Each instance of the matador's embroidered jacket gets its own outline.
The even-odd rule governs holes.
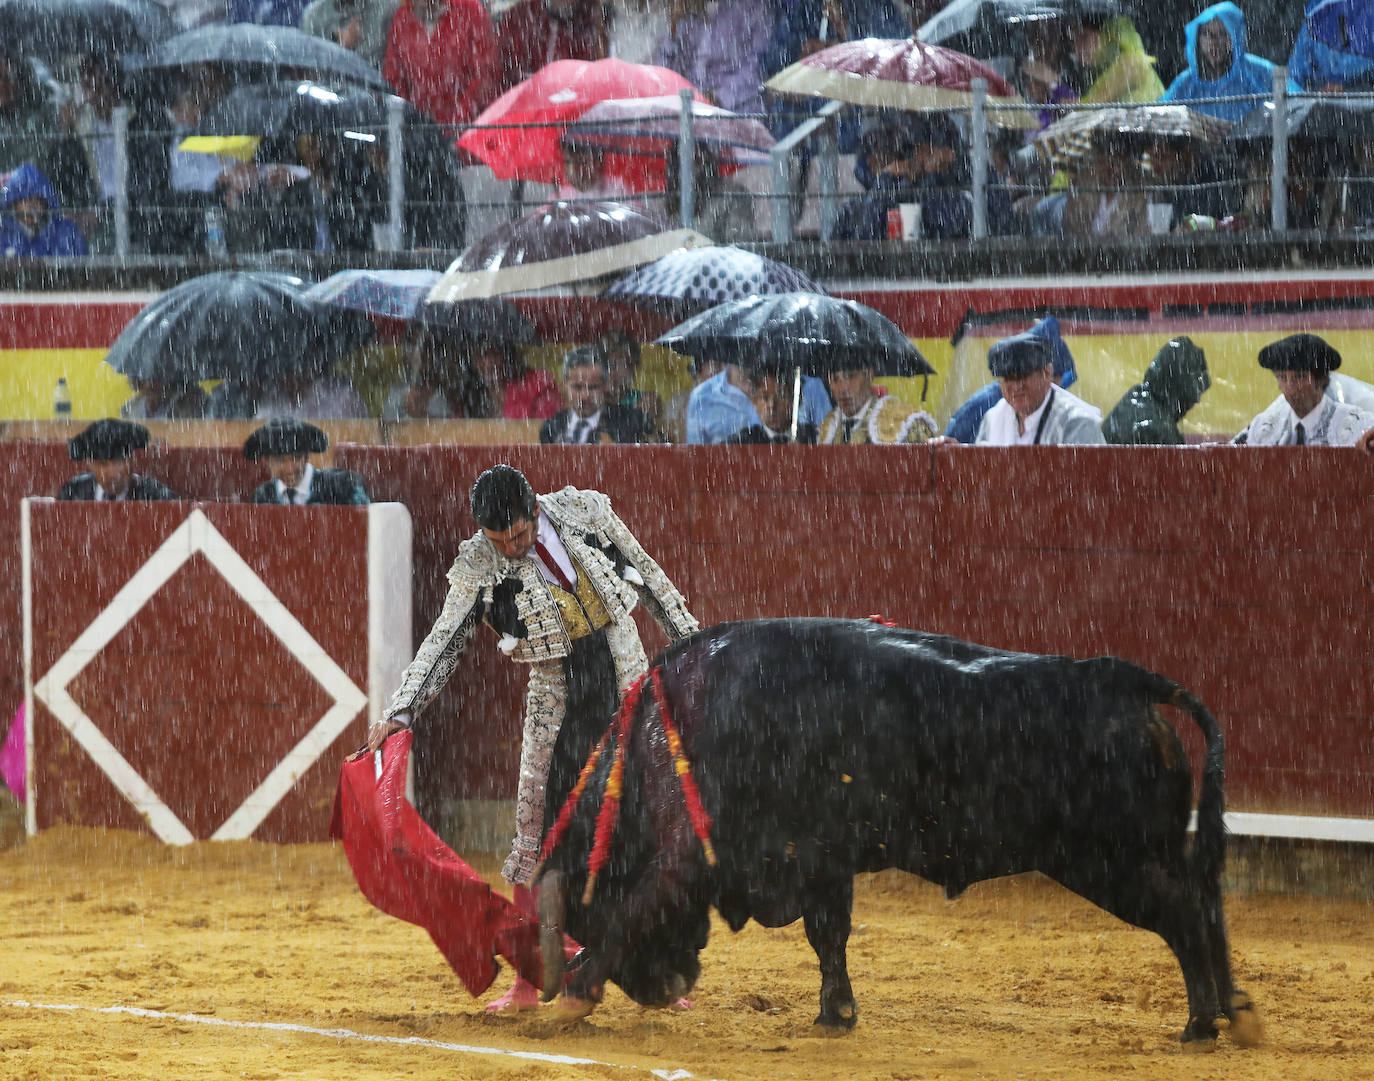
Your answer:
[[[517,804],[517,834],[503,873],[510,882],[527,883],[535,866],[542,830],[544,791],[553,746],[564,717],[567,691],[563,660],[571,653],[574,636],[603,630],[614,662],[619,694],[647,669],[647,661],[631,611],[640,600],[673,641],[699,628],[679,592],[612,510],[609,498],[598,492],[567,487],[558,492],[539,496],[540,512],[548,517],[578,571],[576,596],[546,582],[533,559],[507,560],[480,532],[462,544],[448,575],[450,587],[443,609],[406,672],[382,719],[389,720],[401,713],[419,714],[434,698],[452,674],[478,623],[485,620],[501,637],[500,648],[514,660],[530,664]]]

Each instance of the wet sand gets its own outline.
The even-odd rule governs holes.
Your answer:
[[[919,880],[893,873],[859,878],[849,963],[861,1014],[854,1034],[827,1038],[812,1029],[820,980],[800,926],[771,930],[751,925],[736,936],[717,921],[690,1012],[646,1011],[614,989],[591,1019],[561,1027],[544,1011],[516,1018],[486,1016],[480,1007],[509,986],[506,972],[481,1001],[470,999],[423,932],[373,910],[358,893],[340,849],[325,845],[202,844],[176,849],[127,833],[62,828],[0,855],[0,1079],[133,1081],[199,1079],[536,1079],[691,1077],[735,1081],[884,1079],[1110,1079],[1173,1076],[1221,1081],[1365,1081],[1374,1058],[1374,923],[1367,903],[1264,895],[1227,898],[1237,979],[1262,1009],[1267,1037],[1259,1049],[1239,1049],[1223,1034],[1213,1054],[1185,1057],[1176,1039],[1187,1015],[1178,967],[1160,940],[1115,920],[1041,878],[984,883],[953,903]],[[486,857],[474,864],[495,881],[497,861]],[[261,1027],[269,1023],[301,1026],[329,1033]],[[145,1012],[96,1012],[113,1006]]]

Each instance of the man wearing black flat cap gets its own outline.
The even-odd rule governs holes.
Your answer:
[[[1055,384],[1053,349],[1048,340],[1029,331],[998,341],[988,352],[989,371],[998,381],[1003,397],[982,417],[975,442],[981,445],[1004,445],[1103,444],[1100,410]]]
[[[1353,446],[1361,442],[1364,433],[1374,426],[1374,415],[1347,401],[1338,400],[1330,393],[1332,373],[1341,363],[1341,355],[1318,335],[1302,333],[1288,336],[1261,349],[1258,359],[1261,366],[1273,370],[1281,395],[1234,438],[1233,443],[1266,446],[1298,445]]]
[[[265,459],[272,477],[253,491],[252,502],[256,504],[308,505],[367,505],[370,501],[361,477],[354,472],[340,469],[318,469],[309,462],[309,455],[325,451],[328,446],[328,436],[317,427],[296,419],[278,418],[256,430],[244,444],[244,456],[250,460]]]
[[[106,418],[95,422],[68,441],[70,459],[89,463],[90,470],[69,480],[62,486],[57,498],[63,501],[165,501],[180,499],[179,495],[155,479],[133,473],[131,455],[149,444],[148,428],[128,421]]]

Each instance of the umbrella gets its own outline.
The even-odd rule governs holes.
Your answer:
[[[1343,53],[1366,57],[1374,57],[1374,7],[1366,0],[1318,0],[1307,5],[1305,19],[1310,34],[1317,41]]]
[[[426,302],[420,305],[415,318],[424,325],[446,330],[456,337],[492,343],[508,343],[519,346],[538,345],[542,342],[534,323],[515,305],[500,297],[490,297],[455,301]]]
[[[251,160],[262,137],[279,138],[304,133],[337,133],[363,143],[385,137],[388,121],[387,100],[370,90],[357,86],[334,89],[309,80],[287,79],[237,86],[210,108],[178,148],[187,151],[230,155]],[[404,122],[410,126],[423,121],[421,114],[407,103],[404,107]]]
[[[428,297],[433,302],[500,296],[595,278],[650,262],[678,248],[710,245],[710,239],[690,229],[663,230],[660,220],[626,204],[610,202],[570,203],[549,204],[495,229],[475,241],[452,263]]]
[[[658,97],[605,100],[593,105],[565,130],[565,139],[620,154],[663,156],[678,145],[681,120],[681,99],[677,94]],[[762,164],[768,161],[768,152],[776,142],[762,122],[695,99],[692,103],[693,131],[695,141],[720,149],[724,163],[743,164]]]
[[[595,104],[610,99],[659,98],[693,86],[681,76],[668,69],[611,58],[597,61],[557,60],[501,95],[476,118],[473,126],[458,141],[459,146],[489,165],[498,178],[557,184],[564,182],[559,139],[566,127]],[[632,155],[608,154],[605,163],[605,175],[625,181],[632,190],[662,190],[663,162]],[[483,126],[516,124],[545,125],[531,128],[495,128]]]
[[[473,997],[489,988],[498,971],[495,955],[505,956],[520,975],[537,986],[542,984],[537,925],[525,919],[510,901],[492,891],[491,887],[440,839],[405,798],[405,782],[412,732],[404,731],[390,737],[379,752],[355,757],[342,767],[330,833],[341,842],[360,889],[369,902],[386,913],[423,927]]]
[[[759,360],[796,365],[809,374],[821,376],[833,370],[869,366],[879,375],[898,377],[934,374],[933,369],[902,330],[878,311],[857,302],[809,292],[796,292],[732,300],[696,315],[660,336],[655,343],[699,359],[719,359],[731,364]]]
[[[122,331],[103,359],[116,370],[132,378],[185,382],[221,377],[253,377],[312,369],[369,340],[371,328],[366,318],[322,306],[305,295],[303,281],[288,274],[263,271],[224,271],[196,277],[171,288],[147,305]]]
[[[441,276],[440,272],[431,270],[367,269],[345,269],[304,290],[307,296],[323,304],[393,319],[412,319],[417,313],[417,309]]]
[[[1288,98],[1287,127],[1290,138],[1337,145],[1358,138],[1374,138],[1374,100],[1359,98]],[[1241,142],[1264,142],[1272,140],[1275,104],[1266,100],[1234,124],[1230,132],[1231,139]]]
[[[679,313],[680,317],[718,304],[751,296],[795,292],[827,293],[823,287],[795,268],[737,247],[712,245],[672,252],[616,281],[601,296]]]
[[[8,44],[19,53],[55,60],[69,53],[141,53],[176,34],[179,28],[165,6],[154,0],[0,0],[0,25],[4,26]]]
[[[192,64],[217,63],[236,69],[258,70],[263,77],[283,77],[289,74],[358,84],[389,92],[391,88],[379,72],[355,53],[333,42],[318,38],[294,28],[241,23],[229,25],[209,25],[183,32],[165,41],[137,66],[145,70],[171,69],[178,70]]]
[[[783,94],[824,97],[857,105],[915,110],[939,108],[968,108],[972,101],[971,80],[982,77],[988,84],[988,122],[1002,126],[1032,129],[1038,126],[1033,110],[1001,109],[997,105],[1025,105],[1024,100],[1008,82],[986,65],[970,56],[913,39],[884,39],[870,38],[840,43],[821,50],[782,70],[765,84],[770,89]]]
[[[1026,55],[1026,30],[1036,24],[1087,14],[1113,15],[1117,14],[1138,15],[1141,5],[1131,0],[955,0],[942,8],[918,28],[915,36],[920,40],[983,58]]]
[[[1204,145],[1220,146],[1230,135],[1234,126],[1228,122],[1196,111],[1182,105],[1141,105],[1137,106],[1078,110],[1053,123],[1035,138],[1034,144],[1038,152],[1055,167],[1067,167],[1096,152],[1107,138],[1124,137],[1145,152],[1153,142],[1170,139],[1180,139]]]

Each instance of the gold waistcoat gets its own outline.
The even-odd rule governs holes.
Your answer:
[[[604,628],[610,623],[611,619],[600,596],[593,587],[579,564],[570,558],[576,572],[575,592],[569,592],[556,583],[547,582],[552,597],[558,608],[569,639],[575,641]]]

